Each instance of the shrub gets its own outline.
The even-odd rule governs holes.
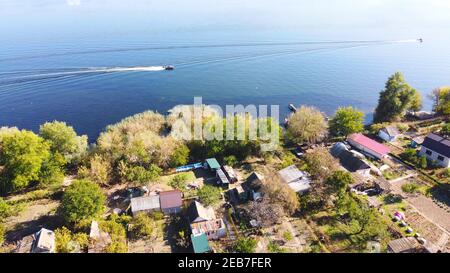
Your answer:
[[[420,186],[414,183],[407,183],[409,184],[405,184],[401,186],[402,191],[406,193],[414,193],[418,192],[420,187],[418,187]]]
[[[1,198],[0,199],[0,220],[2,220],[12,215],[12,209],[10,205],[6,201]]]
[[[217,187],[209,185],[206,185],[201,188],[197,190],[197,193],[201,203],[202,203],[207,206],[215,205],[220,202],[221,198],[222,198],[221,193],[221,189]]]
[[[106,247],[105,251],[108,253],[127,253],[128,249],[126,242],[126,231],[124,225],[116,221],[119,218],[111,218],[111,219],[104,221],[99,222],[100,227],[103,231],[108,233],[110,235],[112,242]]]
[[[420,168],[425,169],[426,169],[428,164],[427,165],[427,160],[426,156],[421,156],[420,159]]]
[[[288,167],[292,165],[294,165],[296,158],[294,157],[296,156],[291,153],[284,153],[282,157],[282,159],[281,168],[285,168]]]
[[[232,167],[236,165],[238,161],[237,160],[236,156],[232,155],[224,157],[224,161],[225,165],[232,166]]]
[[[405,150],[400,156],[403,160],[410,163],[414,165],[417,165],[418,161],[417,152],[417,150],[412,148],[409,148]]]
[[[56,253],[66,253],[79,252],[83,249],[87,248],[89,242],[88,235],[84,233],[79,233],[73,234],[70,230],[65,227],[55,229],[55,233]]]
[[[5,240],[5,235],[6,231],[4,226],[1,222],[0,224],[0,246],[2,245]]]
[[[283,239],[288,242],[293,240],[294,238],[291,232],[287,231],[286,230],[283,234]]]
[[[150,169],[147,169],[141,166],[137,166],[129,168],[127,172],[127,177],[128,181],[136,183],[142,185],[144,185],[159,177],[161,175],[162,171],[158,166],[152,164],[149,168]]]
[[[281,247],[280,246],[280,245],[273,241],[270,241],[267,248],[270,253],[286,253],[287,251],[287,250]]]
[[[184,173],[182,173],[174,176],[169,183],[170,186],[176,189],[182,190],[183,192],[186,188],[187,184],[187,182],[189,178],[188,174]]]
[[[257,242],[255,239],[247,237],[241,237],[237,239],[232,247],[233,251],[239,253],[254,253],[256,248]]]
[[[150,237],[153,233],[154,229],[155,226],[153,220],[147,215],[142,213],[135,217],[134,217],[130,224],[130,231],[135,239],[141,238],[145,239]]]

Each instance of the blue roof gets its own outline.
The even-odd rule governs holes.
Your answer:
[[[206,159],[206,161],[208,165],[211,169],[213,169],[217,170],[221,168],[221,167],[218,161],[214,158],[208,158],[210,159]]]

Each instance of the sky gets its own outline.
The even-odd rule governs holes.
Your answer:
[[[234,29],[286,29],[356,29],[379,28],[387,30],[434,29],[443,29],[450,26],[450,1],[446,0],[300,0],[136,0],[129,1],[115,0],[0,0],[0,31],[14,35],[37,32],[52,34],[64,31],[72,31],[75,35],[81,30],[86,32],[107,31],[125,32],[130,30],[163,31],[192,31]]]

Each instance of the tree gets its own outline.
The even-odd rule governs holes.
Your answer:
[[[375,111],[374,120],[376,122],[395,121],[401,119],[407,111],[416,111],[420,110],[421,102],[420,94],[417,90],[413,88],[405,81],[404,76],[399,72],[396,73],[390,77],[386,83],[384,90],[380,92],[378,105]]]
[[[353,178],[351,174],[348,172],[340,170],[336,171],[329,177],[325,180],[325,184],[330,188],[331,192],[337,194],[338,196],[342,196],[346,191],[349,185],[353,183]]]
[[[264,180],[261,186],[261,190],[264,194],[264,198],[269,200],[272,205],[276,205],[280,206],[285,214],[290,215],[294,213],[299,209],[300,205],[299,201],[298,196],[287,184],[282,181],[278,175],[273,175]]]
[[[169,164],[173,167],[181,166],[186,164],[188,163],[189,153],[190,152],[188,147],[186,145],[182,144],[180,146],[175,149],[171,157],[171,164]]]
[[[32,132],[23,130],[5,134],[2,135],[0,154],[0,166],[3,166],[2,174],[0,178],[0,193],[5,194],[14,191],[23,189],[27,187],[31,181],[36,181],[39,179],[43,163],[50,159],[49,144]]]
[[[61,185],[64,180],[65,175],[64,172],[64,168],[66,161],[64,157],[57,152],[52,154],[48,159],[44,161],[41,167],[40,174],[39,182],[41,187],[44,186],[48,186]]]
[[[238,161],[236,157],[237,156],[232,155],[224,157],[224,163],[229,166],[233,166],[232,167],[236,165]]]
[[[197,194],[200,200],[200,202],[207,206],[212,206],[218,204],[222,198],[221,191],[221,189],[217,187],[209,185],[206,185],[201,188],[197,190]]]
[[[430,95],[430,97],[433,101],[433,110],[437,113],[441,114],[442,115],[450,115],[450,87],[442,87],[440,88],[434,89]]]
[[[105,185],[108,184],[111,178],[112,168],[110,162],[100,155],[96,154],[91,158],[89,162],[91,168],[81,167],[78,173],[79,177],[84,178],[88,178],[92,181],[101,185]]]
[[[305,159],[307,164],[309,173],[311,174],[314,179],[321,181],[325,179],[330,175],[338,168],[338,164],[335,158],[330,154],[326,148],[318,148],[313,151],[305,155]]]
[[[239,237],[235,242],[232,248],[234,252],[241,253],[254,253],[256,248],[257,242],[255,239],[247,237]]]
[[[76,180],[68,187],[63,196],[60,209],[63,217],[68,223],[77,223],[83,220],[87,220],[92,219],[100,215],[104,211],[105,197],[99,185],[88,180]]]
[[[330,134],[337,137],[342,136],[344,137],[350,134],[359,132],[363,131],[364,127],[363,123],[364,119],[364,112],[359,111],[352,107],[344,107],[338,109],[332,118],[329,122],[329,128]]]
[[[298,143],[305,142],[311,143],[315,143],[319,141],[325,137],[327,132],[327,124],[325,120],[324,116],[320,111],[313,107],[301,106],[300,109],[289,118],[288,127],[288,132],[293,141]]]
[[[83,233],[73,233],[64,226],[55,230],[55,235],[56,253],[67,253],[82,252],[82,250],[88,247],[89,242],[89,238],[87,234]]]
[[[409,148],[405,150],[400,156],[402,159],[410,163],[415,165],[418,163],[417,150],[412,148]]]
[[[43,138],[49,142],[51,147],[52,152],[57,152],[65,157],[68,162],[73,162],[80,159],[80,158],[87,150],[88,143],[87,142],[87,136],[78,136],[72,126],[68,126],[65,122],[52,121],[54,122],[48,122],[40,126],[39,132],[42,138]]]
[[[152,163],[148,169],[147,169],[141,166],[136,166],[128,168],[127,177],[128,181],[136,183],[140,185],[145,185],[155,179],[156,179],[161,175],[162,171],[159,167],[153,164]]]

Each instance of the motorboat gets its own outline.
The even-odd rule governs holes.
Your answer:
[[[164,66],[164,69],[167,70],[174,70],[175,68],[176,67],[172,66],[168,65],[170,66]]]

